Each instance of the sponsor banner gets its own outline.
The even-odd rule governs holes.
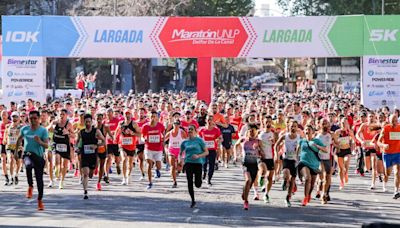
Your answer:
[[[388,106],[392,108],[400,107],[400,56],[364,56],[363,59],[362,90],[361,97],[362,102],[365,106],[369,108],[374,109],[384,106]]]
[[[36,101],[45,102],[46,100],[46,95],[45,91],[46,83],[46,75],[45,71],[46,67],[45,58],[41,57],[3,57],[2,62],[2,86],[3,96],[2,103],[9,106],[9,102],[14,101],[18,103],[22,101],[25,101],[30,98]]]
[[[365,16],[364,25],[364,55],[400,55],[400,44],[399,46],[400,38],[400,15],[389,15],[385,16]]]
[[[322,16],[300,17],[79,17],[57,16],[2,16],[4,56],[83,57],[118,57],[125,58],[192,57],[338,57],[372,55],[400,55],[400,16],[396,15],[378,16]]]
[[[356,16],[345,17],[325,16],[317,17],[293,17],[281,18],[277,17],[259,18],[248,18],[257,35],[257,38],[253,48],[249,51],[248,56],[255,57],[322,57],[345,56],[358,56],[362,55],[362,38],[363,32],[362,21],[362,17]],[[354,27],[353,24],[358,25]],[[342,35],[345,33],[349,35]]]

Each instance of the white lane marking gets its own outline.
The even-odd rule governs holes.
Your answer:
[[[188,223],[190,222],[191,218],[192,217],[188,217],[188,219],[187,217],[185,221]]]
[[[194,213],[198,213],[199,211],[199,209],[196,209],[192,212]]]
[[[13,206],[9,208],[4,210],[4,212],[10,211],[15,209],[16,207],[17,206]]]

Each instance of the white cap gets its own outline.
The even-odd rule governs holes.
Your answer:
[[[11,117],[16,116],[20,117],[18,116],[20,116],[18,112],[15,111],[11,113]]]

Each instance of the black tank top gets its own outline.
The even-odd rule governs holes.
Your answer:
[[[133,126],[133,121],[129,121],[131,122],[128,124],[125,123],[125,121],[121,123],[121,128],[122,132],[121,130],[122,135],[126,136],[125,131],[126,130],[128,129],[134,132],[135,134],[136,132],[136,131],[134,127]]]
[[[57,144],[69,144],[69,135],[67,134],[63,134],[63,130],[66,129],[66,128],[68,124],[68,120],[65,125],[66,126],[60,127],[58,122],[54,129],[53,141]]]
[[[80,134],[81,134],[82,145],[97,145],[98,143],[98,139],[96,137],[96,131],[97,129],[93,127],[91,132],[86,132],[85,129],[81,130]]]

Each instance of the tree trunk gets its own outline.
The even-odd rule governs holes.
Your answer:
[[[148,92],[150,85],[150,81],[148,72],[148,68],[150,64],[151,59],[131,59],[130,61],[133,67],[134,78],[135,86],[135,93],[144,93]]]

